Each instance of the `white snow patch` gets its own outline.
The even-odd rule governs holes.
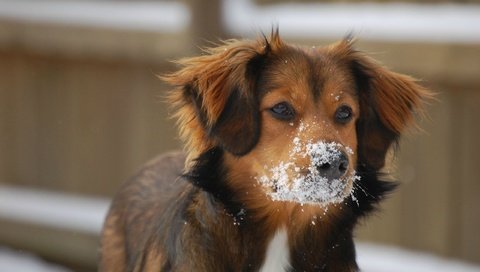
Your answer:
[[[68,229],[99,233],[108,205],[108,199],[64,194],[0,185],[0,217],[4,220],[20,220],[34,224],[44,224],[56,228],[67,227],[63,225],[69,223]],[[397,247],[366,243],[356,243],[357,260],[360,268],[365,272],[402,272],[406,271],[425,272],[479,272],[480,268],[479,264],[466,263],[459,260],[443,258],[428,253],[408,250]],[[49,263],[29,253],[5,248],[0,246],[0,271],[31,272],[51,272],[69,271],[68,269]],[[282,249],[283,254],[266,254],[285,257],[275,259],[287,261],[289,256],[284,249],[288,248],[288,241],[282,233],[273,238],[268,248],[270,253],[275,248]],[[85,228],[86,223],[91,227]],[[283,271],[274,269],[270,271]],[[44,221],[45,217],[49,220]]]
[[[480,26],[480,5],[476,4],[433,3],[429,4],[420,3],[371,3],[367,2],[357,3],[283,3],[261,6],[257,5],[251,0],[225,0],[223,6],[223,19],[227,29],[231,32],[243,36],[249,35],[253,36],[261,29],[268,33],[273,21],[280,26],[282,37],[299,38],[326,38],[341,39],[348,33],[352,32],[363,40],[398,41],[425,42],[434,43],[477,44],[480,40],[480,28],[471,26]]]
[[[82,1],[78,0],[66,1],[40,1],[28,0],[26,1],[0,1],[0,18],[39,22],[56,23],[92,27],[102,27],[116,29],[124,29],[159,32],[173,33],[183,31],[187,29],[191,20],[191,13],[186,4],[176,1]]]
[[[463,262],[456,260],[448,259],[423,252],[418,252],[397,247],[382,245],[367,243],[356,243],[357,261],[361,271],[368,272],[403,272],[407,271],[424,272],[449,272],[453,271],[458,272],[476,272],[480,271],[480,266]]]
[[[4,247],[0,247],[0,271],[29,272],[69,272],[70,270],[55,264],[51,264],[46,262],[38,257],[26,252],[22,251],[15,251]]]
[[[46,191],[0,185],[0,219],[9,220],[45,226],[55,228],[82,232],[97,235],[99,234],[110,203],[110,199],[68,194],[62,194]]]

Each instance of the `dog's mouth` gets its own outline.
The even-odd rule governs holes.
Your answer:
[[[352,150],[343,148],[340,144],[334,143],[316,142],[318,143],[307,143],[304,148],[297,145],[290,154],[292,158],[299,155],[304,158],[308,157],[310,164],[300,167],[293,161],[283,162],[283,161],[272,167],[267,167],[267,174],[256,178],[265,190],[268,196],[274,201],[286,201],[307,204],[325,205],[342,202],[347,197],[351,194],[354,182],[359,179],[354,170],[349,170],[342,157],[342,148],[351,152]]]

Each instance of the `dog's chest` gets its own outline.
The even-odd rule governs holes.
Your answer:
[[[267,249],[265,256],[265,259],[259,271],[262,272],[282,272],[287,270],[290,266],[290,255],[288,241],[288,237],[286,229],[282,228],[277,231],[274,236],[269,243]]]

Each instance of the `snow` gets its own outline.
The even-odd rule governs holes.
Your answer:
[[[0,219],[5,220],[20,220],[24,222],[35,224],[42,224],[56,229],[61,228],[75,229],[75,231],[82,231],[98,235],[106,213],[109,200],[104,198],[58,193],[0,185]],[[357,243],[358,263],[363,272],[403,272],[407,271],[420,272],[480,272],[480,266],[440,257],[426,253],[411,251],[396,247],[375,244]],[[48,263],[26,252],[11,250],[0,245],[0,271],[31,272],[63,272],[68,270],[64,268]]]
[[[429,4],[401,3],[286,3],[262,6],[255,5],[251,0],[224,0],[222,6],[222,19],[227,31],[239,36],[254,36],[260,31],[269,32],[273,25],[279,25],[282,36],[294,38],[324,38],[339,39],[352,32],[363,40],[464,43],[470,44],[480,42],[480,28],[474,26],[480,25],[480,4],[433,3]],[[0,0],[0,18],[8,18],[39,22],[49,22],[85,26],[141,30],[173,33],[187,30],[191,20],[191,13],[187,4],[177,1],[83,1],[79,0],[63,1],[42,1],[26,0],[18,1]]]
[[[190,24],[191,16],[189,9],[184,3],[169,1],[83,1],[76,0],[68,1],[35,1],[31,0],[17,1],[0,0],[0,18],[7,18],[38,22],[59,23],[73,25],[97,27],[104,27],[118,29],[126,29],[172,33],[186,30]]]
[[[71,271],[60,266],[53,264],[48,263],[37,257],[31,254],[26,252],[16,251],[0,246],[0,271],[25,272],[66,272]]]
[[[480,5],[444,3],[440,4],[388,3],[288,3],[264,6],[257,6],[250,0],[225,0],[223,20],[229,31],[240,36],[253,36],[261,30],[268,34],[273,25],[279,25],[282,36],[294,38],[326,38],[337,39],[345,37],[349,32],[364,40],[399,41],[451,43],[480,43],[480,28],[475,26],[480,26]]]
[[[410,251],[396,247],[366,243],[357,243],[357,262],[362,272],[403,272],[407,271],[414,272],[480,272],[480,266],[449,259],[443,258],[430,254],[420,252]]]
[[[28,223],[50,227],[56,229],[61,229],[97,235],[100,231],[102,227],[104,217],[109,207],[109,199],[66,194],[62,194],[46,191],[0,185],[0,219]]]
[[[367,243],[356,243],[357,253],[357,261],[362,272],[406,272],[404,271],[418,272],[480,272],[480,266],[455,260],[443,258],[426,253],[411,251],[396,247]],[[57,265],[48,263],[41,259],[29,253],[16,251],[0,246],[0,271],[31,272],[66,272],[70,270]]]
[[[320,175],[319,168],[323,164],[331,163],[339,158],[341,154],[341,150],[346,150],[349,154],[353,154],[352,149],[335,142],[314,141],[310,140],[305,142],[301,140],[300,135],[308,129],[309,125],[301,121],[297,129],[297,136],[293,137],[289,153],[289,161],[280,161],[272,166],[263,166],[267,170],[266,174],[257,177],[257,181],[264,187],[267,194],[273,201],[290,201],[305,204],[325,205],[331,203],[339,203],[350,193],[351,185],[360,178],[353,171],[347,176],[343,178],[330,180]],[[308,166],[296,164],[299,159],[308,159],[309,164]]]

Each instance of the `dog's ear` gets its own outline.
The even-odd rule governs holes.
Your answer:
[[[218,146],[235,155],[243,155],[250,151],[258,141],[260,130],[260,119],[256,89],[257,78],[263,66],[265,60],[271,49],[271,43],[267,42],[237,41],[231,41],[222,46],[206,50],[205,55],[178,61],[184,67],[179,71],[164,78],[168,82],[177,86],[173,101],[178,104],[180,99],[182,109],[179,118],[184,124],[184,129],[194,130],[189,122],[195,122],[199,123],[204,133],[188,131],[189,135],[184,138],[200,136],[206,137],[197,143],[210,146]],[[186,141],[195,141],[190,138]]]
[[[423,107],[424,101],[431,98],[431,93],[420,85],[411,77],[393,72],[380,65],[370,58],[359,52],[352,49],[349,41],[344,43],[348,43],[349,51],[349,65],[353,73],[357,86],[359,98],[361,115],[357,124],[359,161],[369,167],[378,170],[384,166],[386,155],[389,149],[397,140],[406,127],[415,123],[416,116],[423,113]]]

